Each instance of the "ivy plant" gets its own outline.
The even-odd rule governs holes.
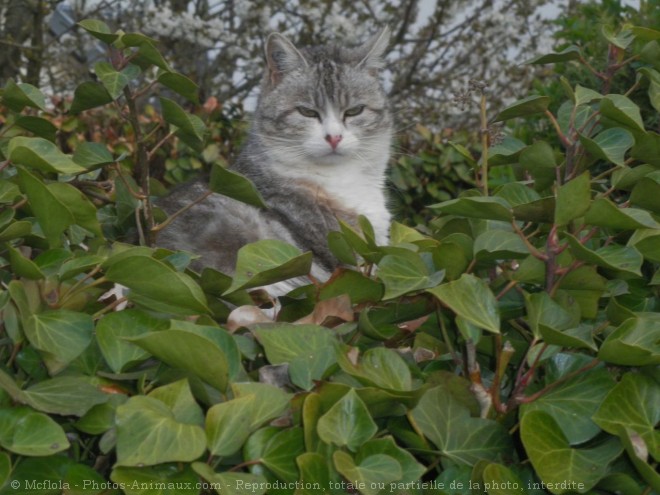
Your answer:
[[[241,249],[234,277],[207,268],[198,274],[188,268],[192,255],[151,247],[168,219],[151,202],[162,186],[152,177],[151,164],[165,143],[176,142],[212,167],[211,190],[260,206],[262,200],[251,183],[213,158],[195,84],[171,68],[151,39],[138,33],[113,32],[100,21],[86,20],[79,26],[107,46],[109,58],[94,65],[95,81],[81,82],[67,108],[53,107],[37,87],[10,81],[1,92],[0,174],[0,493],[250,494],[567,494],[574,493],[647,495],[660,492],[658,422],[660,418],[660,326],[658,288],[660,281],[660,135],[648,127],[660,110],[660,31],[627,25],[603,33],[609,47],[600,68],[576,46],[530,60],[534,64],[577,64],[600,81],[600,87],[586,87],[564,80],[564,101],[531,94],[491,117],[487,113],[487,86],[475,80],[464,97],[480,97],[482,151],[479,157],[455,142],[453,149],[470,168],[472,189],[429,208],[437,217],[418,229],[394,222],[389,246],[378,246],[367,218],[360,219],[360,230],[343,224],[327,241],[344,266],[325,282],[313,281],[281,298],[277,307],[254,288],[308,273],[311,256],[279,241],[262,241]],[[62,140],[69,120],[106,105],[126,123],[110,143],[102,139]],[[541,140],[524,130],[528,118],[542,117],[556,138]],[[622,95],[606,91],[621,70],[636,72],[634,83]],[[506,122],[510,135],[494,147],[487,129],[492,122]],[[145,96],[159,102],[147,119],[140,113]],[[123,234],[135,231],[138,245],[121,242]],[[631,96],[650,102],[642,112]]]

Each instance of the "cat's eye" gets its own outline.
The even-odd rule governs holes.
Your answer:
[[[364,111],[365,105],[360,105],[347,109],[344,113],[344,117],[351,117],[359,115]]]
[[[310,118],[320,118],[320,116],[318,112],[314,110],[307,107],[301,106],[299,106],[295,108],[297,109],[297,110],[302,116]]]

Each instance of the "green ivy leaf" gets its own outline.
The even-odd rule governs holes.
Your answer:
[[[232,170],[230,170],[218,163],[212,164],[209,186],[210,189],[215,192],[253,206],[257,208],[267,208],[264,200],[254,184],[246,177]]]
[[[488,160],[489,166],[495,166],[516,163],[521,152],[526,147],[525,143],[511,136],[505,136],[501,143],[493,146],[489,149],[489,158]]]
[[[577,445],[592,439],[600,432],[599,428],[591,419],[605,397],[614,385],[614,381],[607,370],[602,367],[579,375],[573,378],[542,395],[532,402],[522,405],[521,412],[523,416],[533,411],[542,411],[552,416],[567,440],[572,445]]]
[[[27,318],[24,329],[26,336],[32,345],[45,356],[47,365],[51,373],[61,370],[83,352],[92,341],[94,325],[92,315],[62,309],[48,311],[32,315]]]
[[[196,424],[200,426],[204,426],[204,414],[201,408],[194,399],[187,379],[183,379],[178,381],[159,387],[151,391],[147,396],[159,400],[165,404],[172,412],[175,419],[179,422],[187,424]]]
[[[563,62],[580,59],[581,55],[579,47],[572,45],[559,52],[542,55],[525,62],[527,64],[532,64],[536,65]]]
[[[23,392],[24,401],[36,410],[50,414],[82,416],[95,405],[103,403],[108,400],[108,396],[102,392],[85,377],[81,376],[60,376],[36,383]]]
[[[130,80],[128,76],[122,72],[115,70],[109,63],[101,61],[96,63],[94,66],[94,71],[105,88],[113,100],[115,100],[121,96],[125,87],[129,84]]]
[[[378,429],[367,408],[354,389],[351,389],[323,415],[318,419],[317,430],[319,436],[324,442],[341,447],[345,446],[353,452],[374,436]]]
[[[656,426],[660,420],[660,389],[653,379],[638,373],[628,372],[623,375],[621,380],[609,393],[593,416],[593,421],[606,431],[614,435],[623,436],[626,427],[639,434],[650,454],[656,461],[660,460],[660,432],[656,431]]]
[[[237,452],[243,445],[252,431],[251,424],[252,412],[257,406],[256,395],[250,394],[214,405],[209,410],[206,417],[206,434],[208,446],[211,453],[218,456],[228,456]]]
[[[104,165],[115,162],[112,155],[104,144],[91,142],[81,142],[76,148],[72,157],[72,160],[77,164],[89,171]]]
[[[419,480],[426,470],[424,466],[418,462],[410,452],[399,447],[391,436],[373,439],[362,445],[354,459],[360,464],[369,457],[376,455],[385,455],[396,460],[400,466],[401,474],[396,480],[398,483],[394,485],[390,485],[390,488],[400,487],[396,485],[410,483]]]
[[[555,209],[555,224],[559,226],[567,225],[571,220],[583,216],[589,208],[591,201],[591,185],[589,173],[584,173],[574,179],[569,181],[558,188]]]
[[[113,99],[106,89],[102,84],[92,81],[86,81],[76,87],[73,100],[71,104],[70,111],[73,114],[77,114],[85,110],[86,110],[111,103]]]
[[[36,412],[27,407],[0,407],[0,446],[9,451],[24,456],[49,456],[68,449],[70,445],[63,428],[47,415]]]
[[[497,122],[508,120],[513,118],[526,116],[546,111],[550,102],[550,97],[546,96],[530,96],[516,102],[502,110],[496,117],[494,121]]]
[[[88,171],[74,162],[69,156],[62,153],[55,144],[43,138],[18,136],[11,139],[9,146],[9,158],[14,164],[26,166],[37,169],[43,172],[48,172],[66,174],[78,174]]]
[[[400,478],[402,474],[401,468],[398,462],[393,458],[384,454],[375,454],[365,458],[357,464],[348,453],[341,451],[335,451],[332,456],[334,465],[338,472],[355,485],[360,487],[359,492],[365,495],[376,495],[382,491],[379,487],[379,483],[383,483],[387,484]]]
[[[134,343],[174,368],[185,370],[202,379],[207,383],[221,391],[225,391],[228,385],[229,373],[229,367],[227,357],[221,348],[211,339],[189,331],[179,330],[161,330],[129,339],[130,342]]]
[[[483,469],[483,478],[484,484],[488,489],[488,495],[512,495],[521,491],[524,484],[516,474],[508,468],[501,464],[494,463],[490,463]]]
[[[543,324],[539,324],[538,328],[541,338],[548,344],[571,348],[582,348],[589,349],[593,351],[597,351],[597,347],[593,338],[593,330],[590,324],[583,324],[576,327],[561,331]]]
[[[510,205],[503,199],[495,196],[489,197],[468,197],[451,200],[428,207],[445,215],[454,215],[466,217],[510,222],[513,218]]]
[[[589,249],[580,243],[578,239],[566,233],[566,237],[572,252],[577,259],[603,267],[628,273],[641,277],[641,266],[643,262],[643,256],[635,248],[616,245],[610,245],[594,250]]]
[[[538,141],[521,151],[519,158],[520,165],[531,174],[534,179],[534,185],[535,189],[540,191],[548,188],[554,183],[556,176],[557,157],[554,150],[550,144],[544,141]]]
[[[113,43],[120,35],[113,34],[107,24],[102,21],[94,19],[86,19],[78,22],[79,27],[80,26],[93,36],[107,44]]]
[[[660,214],[660,175],[658,172],[654,172],[638,181],[633,188],[630,198],[631,204],[639,206],[656,214]]]
[[[264,383],[234,383],[231,387],[235,398],[251,395],[255,395],[255,403],[251,411],[249,426],[252,432],[257,428],[281,416],[290,406],[290,395],[285,392],[276,386]]]
[[[19,490],[8,489],[11,484],[4,489],[2,493],[41,494],[47,494],[62,493],[58,486],[69,487],[63,489],[73,495],[81,495],[85,493],[92,495],[100,495],[107,490],[99,488],[107,481],[96,471],[88,466],[79,464],[63,455],[51,455],[46,457],[26,458],[14,466],[11,476],[13,482],[18,484]]]
[[[303,429],[299,427],[295,427],[275,432],[272,436],[268,436],[267,440],[263,443],[261,451],[258,457],[266,468],[277,476],[277,478],[288,482],[296,482],[299,478],[299,474],[296,462],[296,458],[305,452],[303,440]]]
[[[20,127],[32,133],[37,137],[43,138],[54,143],[58,128],[48,120],[40,117],[22,115],[16,118],[15,125]]]
[[[135,396],[117,408],[116,418],[117,426],[117,461],[116,466],[147,466],[169,462],[190,462],[200,457],[206,448],[206,441],[203,429],[196,425],[178,422],[169,408],[159,400],[144,396]]]
[[[519,259],[524,258],[529,255],[529,250],[519,235],[507,231],[496,229],[488,230],[476,237],[474,244],[474,258],[480,261],[492,261],[506,259]]]
[[[100,238],[103,238],[103,233],[99,222],[97,218],[97,210],[93,203],[89,200],[85,194],[70,184],[58,182],[54,182],[46,186],[51,194],[61,203],[67,206],[73,216],[75,224],[84,228]]]
[[[253,330],[254,335],[264,348],[268,361],[272,364],[289,364],[289,373],[294,384],[308,391],[313,385],[313,380],[320,380],[330,366],[336,362],[336,352],[337,340],[331,330],[319,326],[309,325],[274,324],[259,326]]]
[[[7,248],[12,269],[16,275],[33,280],[37,280],[45,278],[44,274],[36,263],[23,255],[19,250],[8,245]]]
[[[594,156],[611,162],[620,166],[624,166],[626,153],[635,143],[633,136],[630,132],[622,128],[614,127],[605,130],[601,132],[592,139],[584,135],[579,135],[580,141],[586,150]]]
[[[627,97],[619,94],[608,94],[600,101],[600,111],[602,116],[613,121],[618,124],[632,129],[636,131],[644,132],[645,130],[643,121],[640,112],[639,107]]]
[[[178,129],[178,135],[190,146],[194,149],[199,150],[203,144],[204,139],[207,132],[206,127],[199,117],[187,112],[172,100],[163,97],[159,97],[164,118],[166,122],[174,126]]]
[[[135,344],[126,340],[143,334],[167,328],[170,324],[165,320],[157,319],[142,311],[135,309],[128,309],[123,311],[110,313],[99,320],[96,327],[97,341],[104,358],[110,367],[115,373],[119,373],[132,366],[149,358],[150,354]]]
[[[381,300],[384,292],[384,288],[382,284],[356,271],[345,269],[341,269],[338,273],[333,274],[332,278],[323,285],[320,290],[320,300],[325,300],[344,295],[348,295],[353,304],[361,304],[367,302],[376,302]]]
[[[575,90],[575,98],[576,96],[575,104],[576,106],[588,104],[594,101],[598,101],[602,99],[603,95],[591,89],[584,87],[577,83]]]
[[[660,224],[647,211],[635,208],[620,208],[606,198],[601,198],[594,201],[591,205],[585,216],[585,222],[590,225],[618,230],[635,230],[645,228],[660,229]]]
[[[495,297],[486,283],[482,280],[470,274],[463,274],[460,279],[426,290],[457,314],[478,327],[494,333],[500,333],[500,320]]]
[[[343,370],[350,375],[369,386],[373,386],[393,391],[408,391],[412,390],[412,379],[409,368],[403,359],[394,350],[381,347],[376,347],[367,350],[361,357],[358,363],[353,363],[346,353],[338,353],[338,363]]]
[[[184,315],[210,313],[206,303],[206,298],[200,287],[194,282],[192,278],[184,273],[178,272],[162,261],[143,255],[127,255],[116,261],[109,260],[110,265],[106,272],[106,278],[111,281],[128,287],[131,291],[128,297],[150,308],[160,311]]]
[[[624,366],[640,366],[660,364],[660,317],[652,312],[636,318],[627,319],[613,332],[608,335],[601,347],[599,354],[599,359]]]
[[[378,276],[385,285],[385,290],[384,299],[392,299],[408,293],[437,286],[444,277],[444,271],[439,271],[431,274],[428,267],[417,253],[409,252],[402,252],[398,254],[385,255],[378,264]]]
[[[315,483],[322,487],[330,487],[330,474],[328,464],[325,457],[317,453],[307,452],[298,456],[296,460],[300,474],[300,480],[311,484],[312,488]],[[301,495],[315,495],[319,490],[307,489],[303,486],[299,491]]]
[[[312,252],[301,253],[299,249],[283,241],[272,239],[258,241],[239,248],[235,275],[232,284],[225,294],[229,294],[238,290],[263,286],[301,276],[307,275],[311,269],[312,259]]]
[[[643,440],[640,437],[633,429],[625,427],[619,427],[619,436],[630,459],[638,472],[648,485],[656,491],[660,491],[660,476],[657,471],[656,466],[649,464],[647,456],[645,452]]]
[[[27,83],[16,83],[11,79],[9,79],[2,93],[2,102],[10,109],[15,112],[21,112],[26,106],[47,112],[46,101],[44,94],[39,89],[32,85]]]
[[[158,82],[167,87],[194,104],[199,104],[199,88],[193,81],[181,74],[174,72],[163,72],[157,78]]]
[[[592,489],[606,474],[609,464],[621,454],[621,447],[619,442],[611,439],[595,447],[587,449],[572,449],[562,431],[553,418],[547,413],[543,411],[531,411],[521,419],[521,438],[528,456],[536,472],[545,484],[566,482],[578,484],[582,482],[584,491]],[[554,493],[566,493],[562,491],[550,490]]]
[[[436,445],[441,454],[457,464],[473,466],[481,460],[496,461],[509,454],[512,448],[511,439],[505,428],[495,421],[479,418],[471,418],[468,409],[454,398],[449,389],[444,386],[438,386],[427,391],[410,414],[410,418],[421,432]]]
[[[601,32],[606,39],[612,44],[624,50],[634,41],[635,37],[630,25],[626,24],[618,31],[607,25],[603,25],[601,28]]]
[[[266,479],[259,475],[242,472],[229,472],[227,471],[219,473],[214,472],[212,467],[207,464],[200,462],[196,462],[191,465],[195,472],[210,483],[217,485],[216,493],[220,495],[244,495],[248,488],[251,495],[264,495],[266,492]]]

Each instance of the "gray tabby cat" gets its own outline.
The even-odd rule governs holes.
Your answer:
[[[194,252],[201,256],[201,265],[214,267],[225,273],[233,273],[238,249],[248,243],[263,239],[281,239],[315,255],[311,274],[318,279],[325,280],[339,263],[327,247],[327,233],[340,228],[337,219],[356,225],[358,215],[365,215],[373,223],[378,244],[387,244],[390,219],[384,194],[385,172],[389,157],[392,127],[387,98],[379,79],[382,58],[389,40],[389,30],[385,29],[360,47],[354,48],[332,45],[298,49],[285,37],[276,33],[269,35],[266,46],[267,68],[264,75],[253,123],[246,145],[232,168],[253,180],[269,208],[262,210],[215,193],[179,216],[158,235],[157,244],[163,247]],[[168,214],[172,214],[202,195],[208,188],[199,180],[176,189],[160,205]],[[269,292],[279,295],[293,288],[296,283],[279,284]]]

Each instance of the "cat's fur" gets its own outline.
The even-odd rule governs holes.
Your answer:
[[[298,49],[281,34],[271,34],[266,43],[266,68],[251,130],[242,152],[232,167],[252,180],[265,200],[268,210],[261,210],[215,193],[178,217],[158,235],[157,245],[201,254],[201,265],[213,267],[229,274],[234,271],[238,249],[248,243],[263,239],[281,239],[314,254],[313,275],[320,279],[326,279],[338,263],[326,245],[328,232],[338,229],[337,218],[355,226],[358,215],[365,215],[374,225],[377,243],[387,243],[390,218],[384,193],[384,184],[391,140],[391,118],[386,95],[379,80],[382,57],[389,40],[389,32],[387,28],[358,48],[351,48],[335,45]],[[199,180],[176,189],[160,204],[170,215],[202,195],[208,188]],[[291,288],[290,283],[275,290],[280,293]]]

